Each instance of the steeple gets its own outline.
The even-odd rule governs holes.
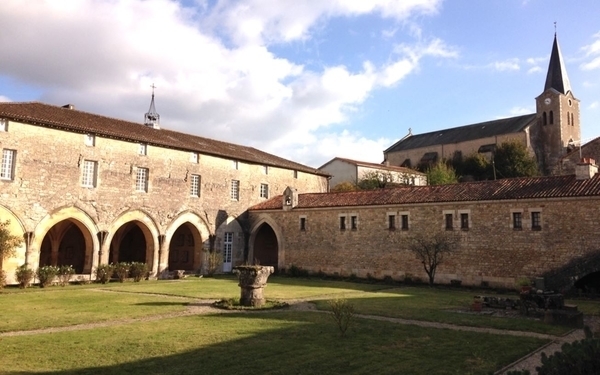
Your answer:
[[[545,91],[551,88],[562,94],[567,94],[567,92],[571,91],[571,87],[564,64],[563,58],[558,44],[556,32],[554,36],[554,41],[550,58],[544,91]]]
[[[160,129],[159,123],[160,121],[160,115],[156,112],[154,100],[154,90],[156,86],[153,84],[151,85],[152,89],[152,97],[150,106],[148,111],[145,115],[144,123],[145,125],[156,129]]]

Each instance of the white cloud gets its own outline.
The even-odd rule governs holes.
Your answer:
[[[518,116],[523,115],[530,114],[535,112],[535,108],[531,107],[514,107],[509,110],[510,116]]]
[[[34,99],[54,104],[74,103],[78,109],[141,122],[149,104],[151,83],[156,84],[156,105],[162,121],[162,127],[252,146],[286,157],[303,156],[295,148],[323,148],[315,134],[318,130],[346,121],[376,89],[393,85],[418,68],[423,57],[452,58],[457,54],[440,40],[401,46],[394,51],[389,62],[380,66],[365,61],[361,69],[354,71],[343,65],[325,66],[320,70],[310,70],[300,62],[278,56],[269,48],[270,44],[310,38],[313,29],[330,18],[373,14],[402,21],[416,15],[436,14],[441,0],[378,1],[285,1],[269,2],[257,0],[239,1],[223,0],[213,7],[187,8],[172,0],[68,0],[40,2],[26,8],[19,0],[3,0],[0,10],[3,30],[0,36],[0,49],[12,52],[0,54],[0,74],[22,84],[37,87],[44,94]],[[380,140],[372,141],[355,134],[341,134],[341,145],[372,144],[381,155]],[[0,99],[9,101],[10,94],[0,89]],[[311,162],[319,162],[317,156],[301,158]],[[329,128],[328,140],[336,137],[334,130]]]
[[[12,101],[9,97],[1,95],[0,96],[0,102],[12,102]]]
[[[515,71],[520,70],[519,58],[512,58],[502,61],[497,61],[490,64],[490,68],[491,66],[494,70],[501,71]]]
[[[582,49],[586,58],[591,58],[591,60],[580,65],[583,70],[592,70],[600,68],[600,31],[592,37],[596,39],[590,44],[582,47]]]
[[[600,103],[599,101],[595,101],[591,103],[588,107],[590,109],[595,109],[600,107]]]

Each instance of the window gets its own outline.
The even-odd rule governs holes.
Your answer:
[[[300,220],[300,231],[306,231],[306,217],[301,217]]]
[[[266,165],[264,165],[262,169],[263,169],[263,172],[266,176],[268,173],[269,167]]]
[[[549,124],[553,124],[553,111],[549,111]]]
[[[445,226],[446,230],[452,230],[453,228],[453,214],[449,213],[445,214]]]
[[[240,169],[239,168],[239,164],[237,160],[233,160],[232,163],[232,168],[236,170]]]
[[[7,180],[14,180],[14,168],[16,152],[15,150],[4,149],[2,155],[2,162],[0,172],[0,179]]]
[[[201,179],[199,175],[192,174],[190,180],[190,196],[195,197],[199,197],[200,195],[200,183]]]
[[[388,229],[391,230],[395,230],[396,228],[396,215],[392,214],[388,214]]]
[[[357,216],[351,216],[351,230],[357,230]]]
[[[145,192],[149,191],[148,190],[148,180],[149,170],[146,168],[137,168],[136,177],[136,191]]]
[[[147,155],[147,144],[140,143],[139,145],[138,154],[141,155]]]
[[[294,170],[293,175],[293,176],[296,180],[298,177],[298,171]]]
[[[533,211],[535,212],[531,212],[531,226],[532,230],[541,230],[541,212],[539,212]]]
[[[85,187],[92,188],[96,187],[97,177],[96,179],[97,173],[97,161],[85,160],[84,159],[82,169],[82,186]]]
[[[7,132],[8,130],[8,120],[6,119],[0,119],[0,132]]]
[[[339,222],[340,230],[344,231],[345,229],[346,231],[346,217],[344,216],[340,216],[339,218]]]
[[[268,198],[268,184],[261,184],[260,187],[260,197],[263,198]]]
[[[547,116],[546,112],[543,112],[542,117],[542,121],[543,125],[547,125]]]
[[[522,228],[522,213],[520,212],[513,212],[512,216],[513,222],[513,229],[516,230],[521,230]]]
[[[403,214],[402,216],[401,214],[401,229],[404,230],[408,230],[409,228],[409,217],[407,214]]]
[[[233,236],[233,232],[226,232],[224,233],[223,250],[223,262],[226,263],[231,263],[232,261],[232,252]]]
[[[571,125],[571,119],[570,112],[567,112],[567,125]]]
[[[570,116],[571,116],[571,125],[574,126],[574,117],[572,116],[574,116],[572,112]]]
[[[461,222],[461,229],[464,230],[468,230],[469,228],[469,214],[467,213],[462,213],[460,214]]]
[[[198,163],[199,161],[199,154],[196,152],[192,152],[190,155],[190,162],[194,163]]]
[[[84,144],[87,146],[94,147],[95,145],[95,135],[93,134],[88,134],[84,135]]]
[[[230,198],[233,200],[239,201],[239,187],[240,183],[239,180],[233,180],[232,179],[231,184]]]

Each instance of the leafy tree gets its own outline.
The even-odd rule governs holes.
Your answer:
[[[433,285],[437,268],[442,263],[447,255],[456,251],[458,243],[457,238],[446,232],[439,232],[432,234],[423,233],[414,237],[409,244],[409,248],[416,256],[418,260],[422,263],[423,267],[429,278],[429,284]]]
[[[496,171],[498,178],[525,177],[535,176],[539,174],[535,157],[529,154],[528,150],[522,143],[515,141],[507,141],[498,146],[496,149],[494,157]]]
[[[391,173],[387,173],[375,171],[371,171],[363,174],[357,183],[358,190],[371,190],[385,188],[387,184],[393,182],[393,177]]]
[[[2,269],[2,265],[4,260],[15,255],[15,249],[20,246],[23,241],[22,237],[12,235],[9,228],[10,220],[0,221],[0,288],[4,287],[6,280],[6,274]]]
[[[350,182],[346,181],[338,184],[329,190],[332,192],[342,192],[355,191],[357,190],[357,186]]]
[[[492,164],[484,154],[480,153],[473,153],[466,158],[461,162],[460,169],[460,174],[473,176],[474,180],[485,180],[493,178],[493,173]]]
[[[454,168],[450,166],[444,161],[441,161],[429,167],[425,172],[427,176],[429,186],[430,185],[440,185],[458,183],[458,178]]]

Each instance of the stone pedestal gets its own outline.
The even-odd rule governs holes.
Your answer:
[[[265,301],[263,294],[263,290],[267,283],[267,280],[270,274],[274,273],[274,267],[270,266],[263,266],[249,265],[247,266],[238,266],[233,268],[233,272],[237,274],[241,290],[240,303],[243,306],[249,306],[258,307],[264,305]]]

